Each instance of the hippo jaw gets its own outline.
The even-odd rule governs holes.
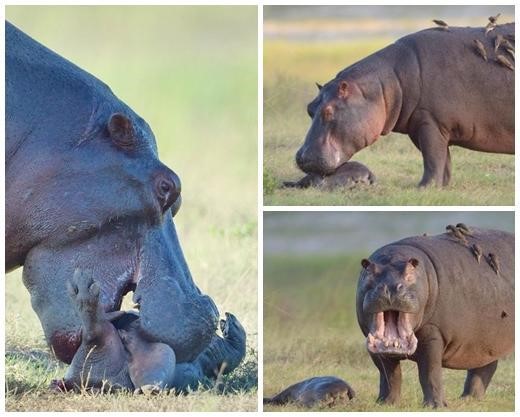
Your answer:
[[[408,312],[393,310],[387,310],[374,313],[371,327],[367,337],[367,347],[370,353],[376,354],[398,356],[411,356],[416,350],[418,341],[413,330],[412,320],[414,314]]]

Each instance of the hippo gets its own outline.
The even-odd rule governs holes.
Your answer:
[[[351,188],[361,183],[366,184],[373,184],[376,180],[375,175],[364,165],[356,161],[350,161],[345,163],[336,169],[333,174],[324,176],[316,173],[310,173],[298,181],[294,182],[288,181],[283,183],[285,187],[300,188],[317,187],[331,190],[340,187],[346,187]]]
[[[468,370],[462,396],[483,397],[497,367],[498,360],[514,351],[514,235],[503,231],[464,226],[469,230],[464,233],[453,233],[451,229],[441,235],[409,237],[387,245],[375,251],[369,258],[361,260],[362,268],[358,283],[356,299],[357,320],[366,339],[368,352],[380,374],[380,381],[378,401],[391,404],[399,401],[401,385],[400,360],[409,359],[417,363],[425,406],[440,407],[447,406],[442,383],[442,368]],[[492,258],[500,260],[498,274],[493,265]],[[454,228],[459,232],[464,228],[462,224]]]
[[[185,392],[196,389],[207,381],[209,376],[217,377],[220,373],[226,374],[236,367],[245,354],[242,342],[246,336],[244,330],[234,315],[226,312],[226,320],[220,320],[220,326],[224,339],[230,339],[223,343],[221,336],[215,335],[214,339],[196,359],[189,363],[177,363],[174,350],[167,344],[148,340],[141,330],[141,325],[138,311],[119,311],[106,313],[100,302],[100,286],[93,278],[92,273],[76,269],[72,279],[67,285],[68,293],[82,321],[81,334],[81,343],[63,380],[54,380],[50,387],[60,391],[88,389],[107,392],[122,389],[133,390],[137,393],[146,392],[156,392],[173,388],[177,392]],[[221,352],[222,346],[227,348],[226,352]],[[226,358],[226,362],[221,362],[221,358]]]
[[[374,143],[380,136],[395,132],[407,134],[423,156],[424,174],[418,186],[448,186],[451,176],[451,163],[449,147],[453,145],[484,152],[514,154],[514,71],[503,63],[511,59],[507,54],[507,44],[501,44],[495,51],[495,40],[500,36],[514,43],[515,23],[497,26],[487,35],[484,28],[456,27],[427,29],[406,36],[339,72],[334,79],[320,87],[317,97],[306,107],[312,122],[304,142],[296,154],[296,163],[300,169],[309,174],[329,175],[359,151]],[[485,61],[474,41],[480,42],[487,52]]]
[[[263,398],[263,404],[284,405],[290,402],[299,405],[310,408],[318,404],[333,406],[339,403],[345,403],[354,398],[355,393],[351,386],[343,380],[337,377],[331,376],[323,376],[321,377],[313,377],[292,385],[278,394],[270,398]]]
[[[47,343],[60,361],[72,365],[74,375],[76,363],[86,354],[80,349],[91,344],[90,330],[83,329],[86,319],[67,295],[67,285],[76,269],[90,272],[99,301],[97,316],[105,315],[102,328],[104,341],[118,340],[116,332],[107,322],[119,315],[123,297],[131,291],[139,312],[139,332],[147,341],[166,344],[174,351],[176,362],[188,366],[208,349],[222,357],[212,357],[217,368],[224,362],[236,366],[242,358],[237,358],[235,352],[245,352],[245,333],[239,342],[215,337],[220,315],[214,301],[202,292],[193,281],[179,242],[173,220],[181,206],[181,183],[178,175],[160,161],[154,135],[149,125],[128,106],[116,97],[107,85],[32,39],[7,21],[6,23],[6,272],[23,265],[23,282],[30,294],[32,306],[41,323]],[[119,378],[115,369],[106,371],[114,376],[113,385],[127,385],[127,376]],[[102,373],[89,375],[92,380],[101,380]],[[113,356],[104,360],[112,365]],[[233,350],[232,358],[224,356]]]

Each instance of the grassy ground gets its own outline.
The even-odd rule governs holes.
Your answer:
[[[175,221],[184,252],[196,282],[202,290],[213,298],[222,313],[232,311],[243,324],[248,335],[248,354],[246,360],[225,382],[225,397],[210,390],[183,397],[136,397],[128,395],[108,395],[85,399],[83,395],[50,395],[46,388],[51,379],[63,376],[65,368],[48,355],[40,325],[30,306],[28,295],[21,283],[21,270],[9,274],[6,279],[6,409],[12,411],[78,410],[103,411],[164,411],[257,410],[257,402],[257,66],[256,7],[7,7],[7,18],[21,29],[106,82],[118,96],[149,122],[157,138],[161,160],[180,175],[183,186],[183,205]]]
[[[295,153],[301,145],[310,124],[305,107],[317,94],[314,82],[324,83],[333,78],[340,70],[391,43],[392,38],[369,38],[350,42],[291,42],[280,40],[265,40],[264,45],[264,205],[514,205],[514,156],[482,153],[455,147],[451,148],[453,168],[451,185],[441,190],[437,189],[420,190],[416,187],[422,176],[422,156],[407,136],[398,134],[382,137],[373,145],[356,154],[353,159],[366,164],[378,178],[376,186],[366,186],[351,190],[324,191],[316,189],[307,190],[285,189],[281,187],[283,181],[300,179],[303,175],[294,162]]]
[[[356,392],[356,398],[346,405],[334,407],[331,411],[423,411],[421,390],[418,379],[416,365],[410,361],[403,361],[403,388],[401,404],[397,406],[376,405],[375,401],[378,392],[379,374],[365,349],[363,336],[358,326],[355,311],[355,293],[360,259],[367,254],[339,256],[268,256],[264,262],[264,396],[274,395],[291,384],[313,376],[335,375],[342,378],[351,384]],[[466,372],[445,369],[443,373],[444,386],[449,407],[446,411],[514,411],[514,356],[501,361],[483,401],[460,399]],[[293,405],[281,406],[264,406],[264,411],[304,411]]]

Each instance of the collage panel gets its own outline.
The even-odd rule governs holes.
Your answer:
[[[6,165],[5,394],[7,411],[258,411],[257,378],[258,359],[257,230],[258,6],[118,6],[7,6],[6,11]]]
[[[473,6],[469,5],[447,6],[417,5],[383,6],[369,5],[299,6],[295,5],[264,7],[263,79],[264,103],[263,184],[264,206],[414,206],[514,206],[514,5]]]
[[[422,411],[425,407],[444,407],[449,411],[515,411],[514,314],[514,212],[451,212],[447,211],[415,212],[264,212],[264,304],[263,308],[264,338],[263,377],[264,411]]]
[[[8,412],[320,412],[515,411],[515,116],[515,5],[336,5],[192,4],[31,6],[15,2],[5,7],[5,162],[4,409]]]

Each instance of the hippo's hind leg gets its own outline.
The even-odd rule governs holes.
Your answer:
[[[95,343],[97,339],[103,336],[103,322],[106,321],[104,317],[104,313],[99,302],[100,287],[93,279],[91,274],[77,268],[70,282],[66,283],[69,295],[76,308],[76,310],[82,321],[82,343],[91,344]]]
[[[443,186],[448,186],[451,178],[451,157],[450,152],[448,147],[447,152],[446,162],[445,164],[443,182]]]
[[[484,366],[479,368],[469,369],[467,375],[464,386],[462,397],[471,396],[475,398],[480,399],[483,397],[490,382],[497,368],[498,361],[494,361]]]
[[[401,372],[400,361],[386,358],[379,355],[374,355],[370,354],[371,358],[378,369],[380,374],[380,378],[379,393],[377,402],[389,404],[394,404],[399,402],[401,393],[401,386],[402,376]]]
[[[449,158],[448,147],[448,141],[441,133],[439,129],[434,122],[430,121],[422,124],[415,130],[411,134],[413,140],[418,146],[423,156],[424,171],[422,179],[418,186],[423,187],[430,185],[436,185],[438,186],[445,185],[446,170],[449,176],[450,168],[447,169],[447,162]]]

